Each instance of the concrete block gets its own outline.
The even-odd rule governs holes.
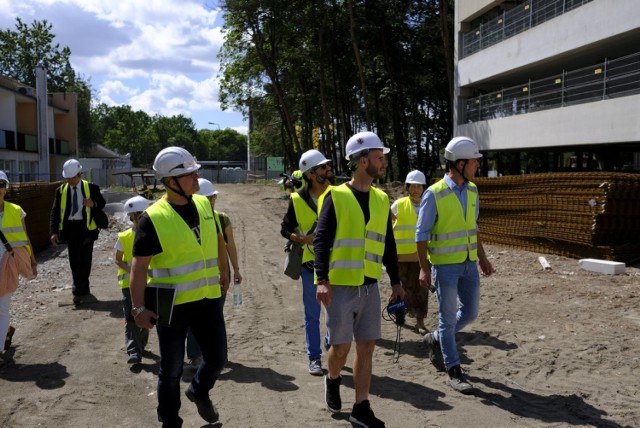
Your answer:
[[[616,274],[621,274],[625,273],[625,269],[626,267],[625,263],[596,259],[581,259],[578,264],[584,269],[590,271],[613,275]]]

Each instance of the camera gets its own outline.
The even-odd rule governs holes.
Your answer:
[[[404,301],[405,300],[397,299],[395,301],[391,302],[387,305],[387,312],[393,319],[395,323],[399,326],[403,326],[405,322],[406,310],[406,305]]]

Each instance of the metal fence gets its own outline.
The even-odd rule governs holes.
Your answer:
[[[494,45],[562,14],[594,0],[531,0],[525,1],[511,9],[502,11],[499,15],[476,25],[468,32],[462,34],[461,58],[465,57]]]
[[[640,94],[640,53],[635,53],[628,56],[612,60],[608,60],[592,66],[570,71],[565,71],[560,74],[506,88],[466,100],[464,116],[460,123],[476,122],[583,103],[636,94]]]

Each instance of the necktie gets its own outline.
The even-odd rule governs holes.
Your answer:
[[[73,189],[72,206],[72,210],[71,214],[72,216],[75,215],[78,210],[77,191],[77,187],[74,186]]]

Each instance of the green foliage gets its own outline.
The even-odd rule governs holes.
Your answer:
[[[30,26],[17,17],[15,30],[0,30],[0,74],[21,82],[30,87],[36,87],[35,66],[42,63],[47,70],[47,88],[49,92],[73,92],[78,94],[78,136],[81,152],[88,150],[91,145],[91,124],[90,119],[91,89],[88,82],[77,76],[70,63],[71,49],[65,45],[62,49],[58,43],[54,44],[55,35],[51,24],[46,20],[34,20]]]
[[[428,173],[436,167],[439,147],[451,137],[449,56],[445,54],[445,40],[453,36],[443,23],[450,23],[451,0],[390,0],[385,2],[322,0],[291,2],[244,0],[226,0],[221,4],[225,17],[226,38],[220,54],[222,74],[220,97],[223,107],[233,107],[250,114],[254,120],[251,134],[252,152],[257,155],[283,155],[289,167],[295,165],[303,151],[316,147],[337,162],[338,172],[346,170],[342,154],[346,140],[355,132],[367,129],[377,132],[392,149],[392,178],[402,177],[412,168],[419,168]],[[439,19],[442,12],[447,19]]]

